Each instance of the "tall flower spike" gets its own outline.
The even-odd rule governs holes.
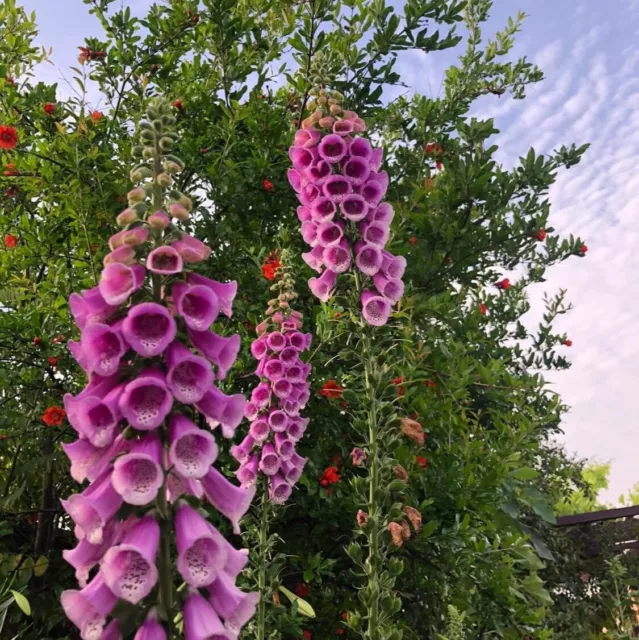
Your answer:
[[[78,544],[62,555],[74,569],[81,590],[66,590],[61,597],[63,609],[84,640],[122,640],[119,622],[108,618],[119,599],[144,608],[148,615],[135,634],[135,640],[163,640],[175,636],[175,567],[189,585],[198,588],[211,587],[210,602],[200,593],[188,598],[184,612],[186,638],[235,640],[254,612],[257,594],[242,593],[234,584],[248,561],[248,550],[236,550],[198,509],[185,502],[207,501],[232,523],[235,533],[256,489],[233,484],[214,468],[219,448],[212,430],[200,428],[183,414],[203,413],[196,422],[221,427],[224,437],[230,437],[243,418],[246,401],[242,395],[224,393],[214,382],[225,378],[235,362],[241,343],[239,335],[221,336],[209,330],[220,314],[230,317],[237,283],[219,282],[191,272],[191,265],[207,260],[212,249],[179,228],[180,221],[188,219],[192,204],[187,196],[173,188],[173,178],[185,165],[171,150],[179,138],[174,129],[175,119],[166,100],[154,99],[139,127],[140,144],[132,150],[138,161],[129,178],[138,185],[128,192],[128,207],[115,219],[123,228],[112,236],[98,287],[71,296],[68,304],[81,334],[67,346],[91,380],[77,396],[65,395],[64,403],[68,418],[80,439],[62,446],[71,463],[71,476],[78,482],[90,481],[89,487],[61,502],[73,525]],[[171,536],[176,539],[177,557],[171,558]],[[121,519],[133,507],[136,515]]]

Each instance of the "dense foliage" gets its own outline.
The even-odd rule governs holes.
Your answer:
[[[509,54],[524,16],[519,16],[491,39],[481,36],[491,0],[407,0],[400,10],[381,0],[182,0],[155,4],[140,18],[114,0],[84,0],[104,28],[103,38],[80,41],[73,96],[61,101],[58,87],[38,81],[36,66],[48,55],[34,46],[36,19],[8,0],[0,8],[0,298],[0,396],[3,418],[0,428],[0,626],[7,637],[74,638],[59,606],[59,594],[75,580],[60,552],[74,545],[72,528],[58,501],[74,490],[61,444],[75,437],[60,408],[64,393],[76,393],[87,381],[65,346],[78,336],[67,305],[71,292],[96,286],[115,215],[125,207],[134,131],[153,96],[170,99],[178,133],[175,145],[186,167],[175,187],[193,194],[193,215],[183,227],[214,249],[200,272],[220,280],[237,280],[238,292],[228,332],[243,335],[239,359],[224,381],[225,392],[251,394],[255,361],[248,349],[269,299],[275,249],[289,251],[307,331],[313,332],[311,397],[304,413],[311,420],[298,450],[309,462],[287,505],[270,510],[270,535],[259,555],[267,576],[257,576],[257,553],[241,579],[247,591],[259,586],[267,592],[267,638],[373,638],[364,618],[375,589],[366,559],[372,538],[356,517],[371,499],[368,470],[351,458],[352,448],[369,448],[371,397],[380,415],[379,474],[384,480],[374,497],[384,522],[399,521],[406,506],[420,511],[422,527],[399,546],[385,529],[374,569],[388,626],[381,638],[591,638],[628,622],[624,561],[611,553],[583,568],[578,544],[553,531],[553,507],[581,485],[581,468],[552,443],[566,408],[546,386],[542,370],[568,368],[569,338],[553,331],[553,319],[569,310],[564,292],[550,292],[542,325],[532,332],[521,320],[529,308],[525,290],[557,262],[587,256],[583,239],[555,235],[547,192],[559,173],[578,163],[587,146],[563,146],[547,157],[526,149],[514,168],[497,164],[494,122],[469,116],[478,99],[524,99],[527,86],[543,79],[542,70]],[[299,233],[295,193],[287,182],[288,150],[317,85],[340,92],[344,106],[366,118],[369,138],[385,147],[384,167],[390,178],[387,199],[395,210],[388,250],[407,259],[405,295],[385,327],[374,333],[362,326],[356,285],[345,279],[333,299],[319,304],[303,283],[314,274],[299,257],[306,248]],[[395,67],[400,54],[411,50],[431,54],[456,46],[461,51],[458,63],[447,71],[440,98],[406,94],[389,102],[388,89],[403,83]],[[258,506],[245,521],[244,544],[253,550],[264,539]],[[425,439],[403,435],[399,418],[409,418],[423,427]],[[217,465],[230,476],[238,465],[222,446]],[[242,637],[256,637],[253,621]]]

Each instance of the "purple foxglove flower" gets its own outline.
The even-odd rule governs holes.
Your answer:
[[[268,417],[268,423],[271,429],[275,432],[281,432],[285,431],[288,425],[289,419],[285,412],[278,410],[272,410]]]
[[[266,475],[273,476],[279,471],[281,465],[281,461],[275,450],[274,446],[270,443],[266,443],[262,449],[261,457],[259,465],[260,470]]]
[[[286,481],[285,477],[282,473],[278,473],[272,477],[269,490],[269,497],[274,504],[283,505],[288,499],[292,492],[292,485]]]
[[[162,443],[157,433],[150,433],[135,441],[130,441],[129,453],[117,458],[113,466],[111,481],[114,488],[126,503],[138,506],[148,504],[155,499],[164,479],[162,467]]]
[[[310,148],[316,146],[319,142],[321,138],[321,133],[316,130],[300,129],[295,132],[294,142],[295,146],[306,148]]]
[[[252,392],[251,397],[252,402],[260,409],[266,408],[270,404],[271,396],[270,385],[264,382],[259,384]]]
[[[289,416],[294,416],[298,415],[301,408],[299,402],[289,399],[282,401],[282,407],[285,413]]]
[[[147,221],[152,228],[162,230],[168,227],[170,223],[170,219],[168,215],[163,211],[156,211],[148,217]]]
[[[86,473],[87,479],[92,482],[102,475],[106,470],[111,468],[113,460],[121,453],[129,449],[128,441],[124,438],[123,434],[119,434],[109,446],[102,449],[103,455],[90,466],[87,468]]]
[[[308,184],[302,191],[301,193],[296,194],[298,199],[302,205],[307,206],[311,204],[316,198],[320,196],[320,189],[314,184]]]
[[[264,365],[263,373],[265,377],[272,381],[276,381],[280,379],[284,376],[285,372],[285,367],[283,363],[277,358],[272,358],[264,362],[266,363]]]
[[[268,347],[273,351],[278,352],[282,350],[286,345],[286,339],[282,333],[278,331],[272,331],[266,338],[266,342]]]
[[[266,356],[268,348],[266,338],[263,336],[252,342],[250,347],[251,353],[255,359],[259,360]]]
[[[356,257],[355,261],[357,266],[362,273],[369,276],[373,276],[379,271],[382,266],[383,260],[383,256],[381,250],[378,246],[370,244],[360,244],[359,248],[356,248]]]
[[[130,308],[127,315],[122,324],[122,333],[124,338],[134,351],[144,357],[151,357],[161,354],[174,339],[177,331],[175,320],[167,308],[159,304],[151,302],[146,302],[134,306]]]
[[[380,169],[383,159],[383,148],[379,147],[374,149],[371,156],[369,160],[369,164],[371,171],[378,172]]]
[[[313,247],[317,244],[317,235],[318,225],[312,221],[302,222],[301,231],[302,237],[304,241],[309,245]]]
[[[207,331],[216,318],[219,312],[219,303],[217,297],[213,291],[204,285],[189,285],[185,283],[175,283],[171,290],[171,295],[176,306],[178,312],[183,318],[188,327],[196,331]]]
[[[349,146],[349,156],[354,157],[363,158],[364,160],[369,161],[373,155],[374,152],[370,143],[366,138],[357,137],[352,140]]]
[[[150,610],[145,621],[136,633],[133,640],[166,640],[167,638],[166,632],[163,627],[159,622],[157,612],[155,608]]]
[[[394,216],[394,211],[392,207],[389,203],[381,203],[376,209],[372,209],[368,217],[369,221],[383,223],[389,226]]]
[[[381,182],[375,180],[369,179],[364,185],[360,186],[360,193],[370,207],[377,207],[385,194],[385,190]]]
[[[372,172],[371,171],[370,178],[372,180],[378,181],[381,185],[384,192],[385,193],[388,187],[389,183],[389,177],[387,171],[382,171],[378,173]]]
[[[154,369],[148,369],[140,373],[140,376],[127,384],[119,400],[119,407],[122,414],[132,427],[139,430],[146,431],[156,429],[164,420],[172,408],[173,398],[166,385],[163,374],[159,371]]]
[[[134,248],[129,246],[122,246],[106,255],[103,260],[103,265],[106,266],[111,263],[122,263],[128,265],[132,265],[136,260],[136,253]]]
[[[297,483],[302,475],[306,460],[307,459],[302,458],[295,453],[291,459],[291,460],[283,462],[281,470],[287,483],[288,483],[292,486]],[[296,461],[296,456],[302,461],[300,462]]]
[[[130,246],[138,246],[145,243],[147,241],[149,234],[149,229],[143,226],[139,226],[132,229],[125,229],[113,235],[109,240],[109,248],[113,251],[120,247],[125,245]]]
[[[270,433],[270,427],[268,422],[264,419],[258,418],[250,425],[249,434],[258,445],[264,442],[268,437]]]
[[[108,304],[100,292],[99,287],[95,287],[84,291],[80,294],[72,293],[69,299],[69,306],[76,323],[80,329],[84,329],[88,325],[92,324],[96,322],[102,323],[109,319],[117,309],[117,305]]]
[[[104,455],[108,453],[109,448],[98,448],[94,446],[86,439],[79,439],[74,442],[69,444],[65,443],[61,444],[63,450],[71,462],[71,476],[76,482],[81,483],[88,478],[88,471],[101,460]]]
[[[340,209],[345,218],[355,222],[363,220],[367,215],[369,211],[369,207],[363,196],[356,194],[350,194],[342,199],[340,203]]]
[[[299,351],[302,351],[306,349],[306,340],[304,335],[300,332],[296,331],[287,335],[287,340],[290,346],[294,348]]]
[[[244,411],[244,415],[250,422],[256,419],[259,413],[259,409],[256,404],[252,402],[248,402],[245,406]]]
[[[252,618],[255,613],[259,599],[259,593],[247,593],[243,592],[235,586],[235,580],[225,572],[221,572],[214,583],[209,588],[210,602],[218,615],[224,620],[225,626],[228,630],[237,635],[245,624]]]
[[[401,279],[405,271],[407,264],[406,259],[402,256],[395,256],[384,250],[382,252],[383,260],[381,270],[384,275],[390,279]]]
[[[209,390],[196,405],[197,410],[205,415],[209,424],[213,428],[219,424],[221,425],[222,433],[223,437],[228,438],[233,437],[235,429],[243,419],[244,408],[246,401],[242,394],[226,395],[213,385]]]
[[[328,301],[332,295],[337,278],[337,274],[329,269],[326,269],[322,275],[319,278],[313,277],[308,280],[308,285],[312,293],[320,300],[324,302]]]
[[[282,378],[284,379],[277,380],[273,385],[273,392],[277,397],[281,399],[285,399],[289,397],[293,389],[292,384],[289,380]]]
[[[317,153],[315,149],[299,147],[293,147],[289,149],[289,156],[296,171],[300,173],[304,173],[312,166],[316,159]]]
[[[78,364],[85,372],[89,372],[90,368],[90,364],[88,359],[86,355],[82,349],[81,343],[71,340],[67,340],[67,346],[72,355]]]
[[[343,165],[343,172],[344,176],[350,179],[353,186],[357,186],[363,184],[368,178],[370,174],[370,170],[368,161],[365,158],[353,156]]]
[[[366,452],[360,448],[356,447],[351,451],[352,464],[355,466],[362,466],[365,462],[367,458]]]
[[[304,186],[308,183],[296,169],[289,169],[287,172],[287,176],[289,183],[296,192],[301,192]]]
[[[297,215],[300,222],[311,221],[311,212],[309,207],[301,206],[301,205],[297,207]]]
[[[237,577],[248,563],[249,557],[248,549],[235,549],[232,544],[225,539],[223,539],[223,543],[226,550],[227,558],[223,570],[233,578],[237,578]]]
[[[340,162],[348,152],[348,145],[340,135],[334,134],[330,134],[323,137],[318,147],[319,155],[321,159],[330,164],[334,164]]]
[[[339,243],[325,248],[323,254],[323,261],[327,268],[328,269],[338,274],[346,272],[350,268],[352,261],[350,247],[347,239],[343,237]]]
[[[325,222],[331,221],[334,217],[337,211],[337,205],[330,199],[325,197],[321,197],[316,199],[310,207],[311,215],[311,219],[318,224]]]
[[[376,296],[369,290],[364,290],[361,296],[362,312],[365,319],[371,326],[383,326],[388,320],[391,310],[391,304],[389,300],[380,296]]]
[[[286,431],[289,439],[295,442],[299,441],[303,436],[309,422],[308,418],[305,419],[298,416],[294,417],[290,417],[288,425]]]
[[[179,273],[183,270],[183,260],[181,256],[175,248],[171,246],[162,246],[155,249],[149,253],[146,263],[147,269],[151,272],[160,275],[171,275]]]
[[[281,325],[281,328],[283,332],[290,331],[294,331],[300,328],[302,324],[300,320],[296,318],[291,317],[287,320],[284,320]]]
[[[284,363],[288,367],[299,362],[299,354],[298,350],[291,346],[287,346],[280,351],[279,357],[280,361]],[[284,337],[284,345],[289,341]]]
[[[252,449],[255,443],[254,439],[251,435],[247,435],[244,439],[239,445],[235,445],[231,447],[231,454],[238,462],[242,463],[249,458]]]
[[[331,175],[326,181],[322,187],[322,190],[325,196],[338,204],[340,203],[353,192],[353,185],[350,179],[344,176],[338,175]]]
[[[109,376],[115,374],[118,370],[121,358],[127,350],[119,330],[115,327],[99,323],[95,323],[86,327],[82,333],[80,344],[85,361],[88,366],[87,373],[95,372],[103,376]]]
[[[276,433],[274,438],[276,450],[279,457],[281,461],[289,460],[294,452],[295,448],[294,442],[288,438],[286,434],[280,433]]]
[[[203,587],[212,583],[219,572],[223,570],[227,557],[223,537],[216,528],[209,524],[201,514],[186,503],[181,503],[177,509],[175,517],[175,530],[178,553],[177,568],[184,580],[190,585],[196,587]]]
[[[158,572],[155,564],[160,538],[160,529],[159,525],[153,516],[147,515],[134,526],[124,537],[121,543],[109,549],[106,553],[101,565],[101,573],[105,582],[116,597],[132,604],[136,604],[150,593],[158,579]]]
[[[320,160],[308,169],[306,173],[308,179],[318,186],[322,186],[326,180],[332,173],[332,165]]]
[[[339,244],[343,237],[344,231],[341,223],[327,222],[319,224],[317,231],[317,238],[318,244],[324,248]]]
[[[62,554],[64,559],[68,563],[76,570],[75,575],[81,587],[86,586],[91,569],[100,562],[107,550],[114,544],[118,531],[115,521],[111,521],[107,525],[104,530],[102,543],[98,544],[91,544],[85,539],[80,540],[74,549],[63,550]]]
[[[404,284],[401,279],[395,278],[390,279],[379,273],[374,276],[374,283],[377,290],[382,296],[389,299],[393,304],[398,302],[404,294]]]
[[[239,522],[249,508],[255,493],[255,488],[245,488],[236,486],[230,482],[218,471],[212,466],[208,472],[201,480],[205,495],[213,507],[230,521],[233,527],[233,531],[237,536],[240,533]]]
[[[112,620],[106,627],[103,631],[101,637],[100,635],[100,640],[122,640],[122,637],[118,620]]]
[[[69,421],[81,437],[86,437],[95,447],[105,447],[112,443],[115,438],[117,429],[121,416],[118,406],[124,387],[120,385],[110,391],[102,398],[97,395],[79,395],[75,398],[67,395],[63,398]],[[100,393],[100,389],[96,388],[96,393]]]
[[[211,604],[201,595],[197,591],[193,591],[189,596],[184,606],[184,626],[185,640],[235,640],[238,636],[226,630]]]
[[[203,497],[204,493],[200,481],[195,479],[186,479],[179,476],[177,474],[169,473],[166,477],[167,498],[168,502],[174,504],[182,495],[192,495],[199,499]]]
[[[166,382],[175,399],[186,404],[192,404],[201,400],[204,395],[210,388],[213,382],[213,374],[211,366],[207,360],[192,353],[188,348],[177,341],[173,341],[167,350],[166,359],[168,370]]]
[[[257,455],[252,455],[245,460],[237,470],[235,475],[240,482],[242,487],[246,487],[249,488],[255,486],[257,478],[258,472],[259,459]]]
[[[381,222],[374,222],[370,223],[366,222],[367,223],[361,223],[360,229],[363,240],[367,243],[379,246],[380,248],[384,247],[388,240],[390,235],[388,224]]]
[[[190,264],[194,264],[208,259],[212,251],[205,243],[187,234],[182,234],[179,240],[175,241],[171,245],[177,252],[185,263]]]
[[[225,378],[228,372],[235,362],[241,345],[241,339],[238,333],[227,337],[220,336],[214,332],[210,331],[193,331],[189,329],[187,333],[193,345],[203,356],[216,365],[217,369],[216,377],[220,380]]]
[[[198,274],[190,273],[188,277],[188,283],[195,285],[202,285],[207,287],[213,291],[217,297],[221,313],[227,317],[232,317],[232,304],[237,292],[237,282],[233,281],[225,283],[219,282]]]
[[[306,252],[301,254],[302,258],[309,267],[319,273],[321,273],[323,268],[324,264],[323,260],[324,248],[318,245],[314,247],[310,252]]]
[[[103,635],[103,628],[106,623],[106,619],[113,609],[117,601],[117,597],[113,594],[105,582],[101,573],[98,573],[88,585],[80,590],[66,590],[61,593],[61,603],[67,617],[80,631],[83,640],[99,640]]]
[[[333,133],[343,137],[347,136],[353,132],[354,128],[353,122],[350,120],[337,120],[333,125]]]
[[[111,263],[106,266],[102,273],[99,285],[99,290],[107,304],[112,305],[120,305],[128,299],[130,295],[141,288],[144,283],[146,272],[145,268],[141,265],[134,265],[130,266],[120,263]]]
[[[62,506],[76,525],[76,536],[80,540],[85,539],[92,544],[100,544],[103,539],[104,528],[120,507],[122,503],[122,498],[114,489],[111,482],[111,471],[106,472],[81,493],[71,495],[68,500],[61,500]]]
[[[179,475],[185,478],[202,478],[217,458],[218,452],[218,447],[212,434],[200,429],[186,417],[180,414],[173,414],[169,423],[170,446],[169,451],[169,461]]]

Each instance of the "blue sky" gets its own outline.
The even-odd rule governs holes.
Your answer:
[[[488,29],[496,30],[519,9],[529,14],[513,55],[526,55],[544,69],[546,80],[530,90],[526,101],[513,101],[504,96],[483,98],[473,114],[479,117],[494,117],[501,132],[495,141],[500,147],[498,159],[509,167],[533,145],[538,152],[549,152],[563,144],[591,142],[591,148],[582,164],[562,174],[550,193],[552,226],[560,233],[580,235],[589,247],[586,259],[573,259],[550,270],[547,282],[532,289],[533,309],[528,320],[533,323],[540,318],[542,293],[566,288],[575,310],[560,319],[556,328],[567,333],[574,343],[568,354],[573,363],[572,370],[546,375],[553,387],[572,408],[564,423],[566,448],[580,455],[613,462],[609,488],[601,497],[611,502],[639,480],[639,420],[635,406],[639,376],[639,283],[639,225],[636,220],[639,207],[639,97],[639,0],[616,0],[604,3],[593,0],[497,0]],[[52,59],[56,66],[46,65],[37,71],[40,78],[61,83],[61,95],[68,93],[60,74],[76,62],[77,48],[87,35],[100,35],[100,27],[81,0],[21,0],[27,10],[36,10],[40,29],[38,44],[53,48]],[[440,94],[442,73],[455,56],[453,51],[429,56],[417,53],[402,56],[399,67],[403,81],[417,92],[433,96]],[[136,12],[151,4],[148,0],[130,0],[126,3]]]

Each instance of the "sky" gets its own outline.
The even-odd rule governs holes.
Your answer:
[[[635,168],[639,163],[639,47],[635,45],[639,31],[639,0],[616,0],[604,3],[596,0],[497,0],[485,33],[487,38],[504,25],[508,16],[521,10],[528,14],[512,57],[526,56],[542,68],[547,79],[530,89],[524,102],[496,96],[483,97],[472,115],[483,118],[493,117],[500,132],[494,142],[500,147],[496,159],[509,168],[532,147],[544,154],[564,144],[592,144],[582,163],[562,173],[550,192],[551,222],[557,233],[582,237],[589,248],[586,259],[572,259],[547,271],[547,282],[529,288],[533,305],[528,320],[535,324],[542,310],[541,299],[544,291],[553,294],[563,287],[575,309],[557,321],[556,331],[566,332],[574,344],[567,353],[573,365],[568,371],[546,373],[546,377],[571,410],[564,419],[562,440],[569,451],[582,457],[611,462],[610,487],[599,496],[610,504],[639,480],[639,420],[635,406],[639,373],[639,232],[639,173]],[[36,10],[40,33],[36,43],[53,48],[53,65],[45,65],[37,71],[42,80],[61,82],[61,96],[70,92],[62,77],[70,65],[76,64],[77,48],[86,36],[100,34],[100,26],[81,0],[20,0],[27,10]],[[443,70],[455,60],[456,51],[432,54],[403,53],[398,66],[402,79],[413,91],[434,97],[440,94]],[[128,0],[128,4],[136,14],[150,4],[149,0]]]

